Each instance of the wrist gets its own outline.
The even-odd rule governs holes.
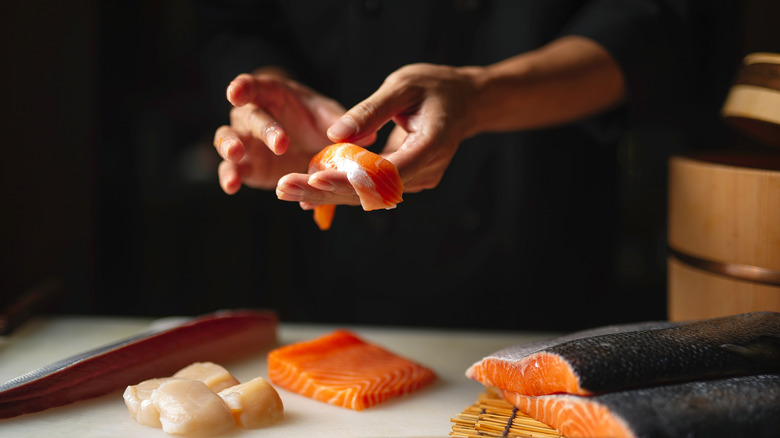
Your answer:
[[[466,85],[468,98],[464,103],[466,107],[463,109],[465,116],[463,122],[463,128],[464,138],[469,138],[485,132],[489,130],[489,119],[490,121],[489,108],[496,103],[491,101],[485,96],[489,81],[489,76],[487,67],[479,66],[464,66],[455,68]]]
[[[534,105],[527,105],[532,98],[531,94],[527,92],[533,81],[533,73],[531,64],[519,59],[514,59],[485,66],[470,66],[461,68],[461,72],[468,80],[473,91],[473,97],[470,101],[467,110],[469,120],[467,129],[468,137],[483,133],[492,132],[500,132],[526,128],[525,124],[517,119],[533,119],[533,114],[521,114],[530,109]]]

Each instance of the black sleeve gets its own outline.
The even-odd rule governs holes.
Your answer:
[[[259,67],[270,65],[282,66],[295,71],[294,61],[297,57],[288,32],[285,31],[287,24],[275,1],[265,0],[193,0],[192,5],[198,29],[200,45],[199,68],[208,85],[211,98],[217,107],[228,107],[225,98],[225,89],[231,80],[241,73],[248,73]]]
[[[739,11],[738,2],[734,0],[594,0],[585,5],[563,31],[561,35],[580,35],[596,41],[608,51],[620,66],[626,80],[629,107],[635,119],[664,118],[662,122],[679,123],[681,119],[693,124],[716,118],[738,61]],[[702,115],[702,121],[695,121],[693,115]]]

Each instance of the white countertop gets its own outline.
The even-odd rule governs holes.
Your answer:
[[[235,429],[228,437],[358,437],[365,438],[410,437],[446,437],[451,430],[451,418],[476,401],[483,388],[481,384],[465,379],[464,372],[470,365],[484,356],[506,346],[551,336],[547,333],[512,333],[396,328],[308,325],[282,323],[279,328],[279,344],[285,344],[314,338],[338,328],[350,329],[363,338],[432,368],[440,378],[433,385],[359,412],[322,403],[279,389],[285,408],[285,420],[267,428],[253,430]],[[34,369],[78,353],[116,341],[143,331],[153,320],[144,318],[60,316],[33,320],[8,338],[0,340],[0,382],[4,382]],[[122,398],[123,388],[104,396],[41,412],[0,421],[0,434],[3,438],[62,437],[142,437],[168,438],[173,436],[156,429],[140,425],[130,417]],[[265,354],[259,354],[235,362],[222,364],[241,382],[258,376],[267,377]]]

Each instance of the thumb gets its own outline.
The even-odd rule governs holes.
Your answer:
[[[408,108],[412,103],[409,93],[400,90],[393,90],[385,84],[369,97],[349,110],[335,123],[327,131],[327,135],[333,142],[357,142],[370,137],[375,137],[378,130],[395,116]]]

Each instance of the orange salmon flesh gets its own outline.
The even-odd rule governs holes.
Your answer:
[[[474,364],[466,372],[466,376],[483,384],[531,396],[561,393],[581,395],[588,395],[661,384],[727,376],[757,374],[776,370],[778,366],[770,354],[765,358],[740,353],[771,348],[767,340],[780,339],[780,312],[754,312],[703,320],[678,322],[660,321],[608,326],[577,332],[557,338],[509,347],[490,354]]]
[[[338,330],[332,333],[313,340],[301,342],[281,347],[270,352],[268,356],[268,378],[276,386],[329,404],[359,411],[373,406],[394,397],[412,392],[434,381],[437,377],[431,369],[397,355],[380,346],[365,342],[349,331]]]
[[[497,351],[474,363],[466,372],[466,376],[487,386],[499,388],[504,399],[525,414],[554,428],[566,437],[596,437],[777,436],[780,414],[780,360],[780,312],[753,312],[709,319],[677,322],[656,321],[599,327],[558,337],[511,346]]]
[[[367,211],[379,209],[392,209],[402,201],[403,185],[398,170],[393,163],[366,149],[350,143],[337,143],[325,148],[312,158],[309,167],[309,174],[326,169],[333,169],[346,173],[350,183],[358,195],[363,209]],[[329,229],[335,212],[335,205],[322,205],[314,208],[314,221],[322,231]]]

